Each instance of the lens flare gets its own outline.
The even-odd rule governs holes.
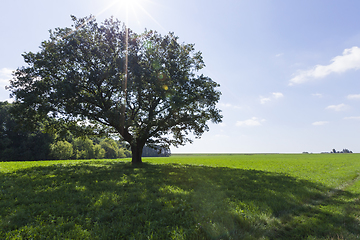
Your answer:
[[[166,79],[166,75],[164,73],[160,72],[159,74],[158,72],[158,78],[160,81],[164,81]]]

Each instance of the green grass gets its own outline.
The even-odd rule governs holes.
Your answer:
[[[145,165],[138,167],[131,166],[128,159],[121,161],[106,160],[74,161],[13,162],[0,162],[0,239],[360,239],[360,154],[330,154],[288,155],[284,154],[264,155],[223,155],[175,155],[168,158],[144,158]]]

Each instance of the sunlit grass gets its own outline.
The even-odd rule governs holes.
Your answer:
[[[182,239],[356,239],[360,234],[360,207],[359,155],[355,154],[335,155],[205,155],[173,156],[169,158],[145,158],[143,167],[132,167],[128,158],[123,161],[103,160],[80,161],[8,162],[0,163],[0,239]]]
[[[360,154],[202,154],[190,155],[180,154],[165,158],[145,158],[144,161],[149,163],[164,164],[173,163],[195,165],[200,165],[216,167],[223,167],[247,169],[252,169],[280,173],[325,184],[330,187],[334,187],[338,186],[342,183],[354,178],[360,174]]]

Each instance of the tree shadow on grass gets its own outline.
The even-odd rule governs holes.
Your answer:
[[[145,164],[141,167],[135,167],[123,162],[88,162],[75,165],[58,165],[30,168],[11,173],[0,173],[0,239],[17,237],[38,239],[55,238],[88,239],[246,239],[300,239],[309,238],[316,239],[341,238],[350,239],[360,235],[359,208],[359,196],[345,191],[335,191],[322,185],[276,173],[252,170],[169,164],[165,165]]]

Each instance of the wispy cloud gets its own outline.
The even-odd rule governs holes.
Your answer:
[[[12,78],[12,74],[13,70],[11,69],[6,68],[2,68],[1,70],[0,68],[0,85],[1,87],[5,86],[9,84],[9,80]]]
[[[276,99],[281,98],[284,96],[282,93],[278,92],[274,92],[273,94],[272,92],[272,96]]]
[[[344,50],[342,55],[334,57],[329,65],[317,65],[309,70],[299,70],[295,75],[290,81],[289,85],[299,84],[315,79],[323,78],[332,73],[342,73],[349,70],[354,69],[356,70],[360,68],[360,48],[355,46]]]
[[[312,125],[316,126],[320,126],[330,123],[327,121],[315,121],[317,122],[313,122]]]
[[[271,101],[271,98],[267,97],[260,96],[260,102],[261,104],[265,104],[267,102]]]
[[[351,94],[347,96],[347,99],[354,100],[360,100],[360,94]]]
[[[264,104],[275,99],[279,99],[285,96],[282,93],[278,92],[273,92],[271,95],[271,96],[266,97],[260,96],[260,103],[263,104]]]
[[[325,108],[327,109],[337,111],[343,111],[349,108],[348,107],[348,106],[344,104],[339,104],[337,105],[330,105],[327,107]]]
[[[240,126],[238,127],[245,126],[260,126],[263,124],[261,123],[265,121],[265,119],[260,119],[256,117],[253,117],[253,118],[242,121],[238,121],[236,122],[236,126]]]
[[[278,53],[280,54],[276,54],[275,57],[279,57],[285,54],[281,53]]]
[[[355,116],[351,117],[346,117],[343,119],[348,120],[360,120],[360,116]]]
[[[323,96],[323,95],[319,93],[316,93],[314,94],[311,95],[315,97],[322,98]]]

